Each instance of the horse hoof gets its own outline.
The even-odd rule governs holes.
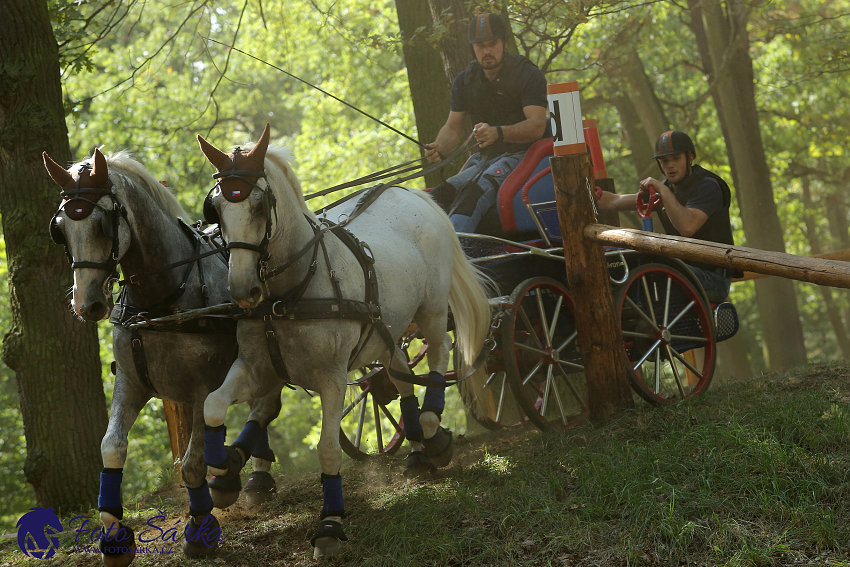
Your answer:
[[[341,541],[347,541],[347,537],[344,532],[338,517],[327,517],[320,521],[315,533],[310,541],[314,548],[313,558],[318,559],[322,557],[331,555],[337,552],[341,546]]]
[[[276,492],[276,484],[274,479],[268,472],[260,471],[254,471],[249,477],[244,491],[249,505],[254,506],[258,506],[272,500]]]
[[[239,495],[239,491],[231,492],[226,492],[214,489],[210,486],[210,492],[213,502],[214,507],[221,509],[225,509],[234,504],[238,499]]]
[[[102,561],[105,567],[127,567],[134,559],[136,554],[135,543],[135,536],[133,530],[119,521],[118,530],[111,538],[101,530],[100,550],[102,555]],[[123,529],[124,535],[120,540],[116,539]]]
[[[429,479],[436,468],[429,458],[421,451],[410,452],[407,458],[403,474],[407,478]]]
[[[316,559],[323,557],[332,555],[340,549],[341,545],[340,541],[334,537],[321,537],[316,540],[314,549],[313,558]]]
[[[227,473],[222,475],[215,475],[209,483],[210,492],[215,508],[224,509],[235,503],[238,498],[241,487],[240,468],[241,470],[241,458],[237,450],[231,447],[227,447],[228,459]]]
[[[441,426],[437,430],[434,436],[422,442],[424,454],[428,457],[437,468],[443,468],[449,465],[453,456],[453,436],[451,431]]]
[[[135,557],[135,551],[116,555],[108,554],[102,554],[102,561],[105,567],[126,567],[131,564]]]
[[[194,559],[205,558],[213,555],[218,546],[218,538],[220,534],[220,524],[216,518],[211,514],[199,522],[195,516],[191,518],[185,529],[185,539],[182,545],[182,550],[185,556]]]

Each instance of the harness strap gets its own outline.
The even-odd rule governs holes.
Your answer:
[[[326,230],[315,226],[314,225],[310,218],[305,215],[314,230],[314,237],[298,252],[282,265],[270,270],[266,270],[260,274],[261,281],[265,281],[282,273],[296,263],[311,247],[316,245],[324,236]]]
[[[295,391],[295,387],[291,384],[291,379],[286,368],[280,349],[273,324],[271,315],[264,316],[266,340],[270,359],[275,370],[279,377],[284,381],[284,385]]]
[[[149,377],[144,347],[141,335],[137,329],[131,329],[131,344],[134,362],[138,378],[143,386],[155,394],[159,394],[153,386]]]

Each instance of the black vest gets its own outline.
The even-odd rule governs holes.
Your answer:
[[[675,189],[674,193],[679,203],[685,206],[698,188],[701,182],[707,178],[714,179],[719,185],[722,193],[723,207],[709,217],[706,221],[692,237],[696,239],[734,245],[732,229],[729,214],[729,208],[731,201],[731,192],[727,183],[719,176],[697,165],[692,167],[692,173]],[[664,210],[658,214],[662,224],[667,234],[680,236],[679,231],[675,228]],[[698,267],[712,269],[716,266],[694,262],[689,262]],[[669,181],[665,180],[665,185],[670,186]]]
[[[460,92],[464,107],[468,112],[473,125],[483,122],[493,126],[512,125],[526,120],[522,104],[525,83],[519,79],[524,65],[537,66],[524,56],[505,52],[502,67],[493,82],[487,79],[478,61],[472,61],[465,71]],[[493,155],[527,150],[533,143],[518,143],[496,142],[485,149],[488,154]]]

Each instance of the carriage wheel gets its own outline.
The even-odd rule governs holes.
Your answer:
[[[484,366],[484,372],[476,373],[458,384],[459,391],[468,415],[485,428],[490,430],[523,425],[529,421],[524,412],[517,403],[507,377],[507,373],[501,360],[501,353],[498,346]],[[459,360],[458,353],[455,360]]]
[[[502,343],[505,347],[505,370],[517,402],[532,422],[540,429],[567,429],[582,423],[588,415],[587,388],[575,327],[572,299],[564,286],[556,280],[545,277],[535,277],[525,281],[515,288],[511,297],[513,306],[502,325]]]
[[[686,276],[679,271],[664,264],[652,263],[635,268],[616,295],[615,304],[619,312],[630,382],[634,390],[643,398],[653,404],[675,403],[699,395],[709,387],[715,367],[716,353],[713,317],[702,295]]]
[[[340,430],[340,444],[344,452],[355,460],[364,460],[370,457],[394,454],[401,446],[405,438],[398,398],[398,393],[384,368],[379,367],[361,369],[359,378],[367,377],[358,384],[347,388],[346,399]]]

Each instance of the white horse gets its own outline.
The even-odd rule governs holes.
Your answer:
[[[228,282],[231,298],[255,317],[241,321],[238,330],[239,355],[221,388],[208,397],[204,408],[207,427],[223,424],[228,406],[279,388],[280,382],[266,379],[274,373],[322,396],[322,430],[318,446],[324,497],[321,520],[312,540],[316,557],[334,552],[346,537],[341,524],[344,508],[340,470],[342,459],[338,436],[348,370],[379,360],[404,375],[408,372],[401,352],[394,344],[414,321],[429,344],[429,383],[421,413],[412,383],[397,381],[405,432],[412,449],[406,468],[406,474],[429,473],[436,465],[447,466],[452,452],[451,433],[438,425],[444,404],[444,377],[449,361],[450,337],[446,331],[449,305],[454,318],[459,347],[464,360],[473,362],[487,335],[490,317],[484,277],[468,261],[447,216],[424,192],[391,187],[346,227],[360,242],[343,243],[337,230],[330,230],[307,208],[299,183],[288,163],[287,151],[269,147],[269,125],[248,154],[237,148],[231,155],[220,151],[198,136],[202,151],[218,171],[214,177],[221,179],[205,201],[205,215],[219,221],[230,250]],[[330,219],[345,219],[355,207],[351,201],[329,212]],[[380,321],[369,289],[368,280],[376,279]],[[386,325],[387,334],[371,325],[371,317]]]
[[[226,265],[216,254],[169,269],[171,265],[212,249],[179,220],[189,218],[174,196],[124,151],[108,158],[96,149],[93,157],[66,170],[44,154],[45,167],[62,190],[63,202],[50,224],[51,238],[65,247],[74,272],[72,307],[81,319],[94,322],[112,316],[113,322],[122,323],[142,311],[148,318],[228,302]],[[274,481],[268,471],[275,457],[268,446],[267,426],[280,412],[280,388],[250,402],[252,409],[247,425],[233,445],[241,449],[239,465],[233,474],[205,481],[203,404],[208,394],[220,387],[237,354],[234,321],[207,318],[177,325],[133,331],[118,323],[113,327],[113,349],[116,360],[116,375],[108,428],[102,442],[103,470],[98,504],[106,533],[100,542],[106,566],[125,566],[134,559],[134,531],[122,522],[121,482],[127,455],[128,433],[148,399],[157,397],[194,407],[191,439],[180,470],[190,498],[190,516],[182,549],[190,558],[210,555],[217,546],[221,527],[211,512],[213,507],[224,508],[236,501],[240,488],[238,473],[248,456],[253,456],[254,469],[247,490],[256,492],[254,501],[268,499],[274,491]],[[113,311],[111,289],[119,262],[127,282],[118,308]],[[223,438],[221,427],[215,434]]]

